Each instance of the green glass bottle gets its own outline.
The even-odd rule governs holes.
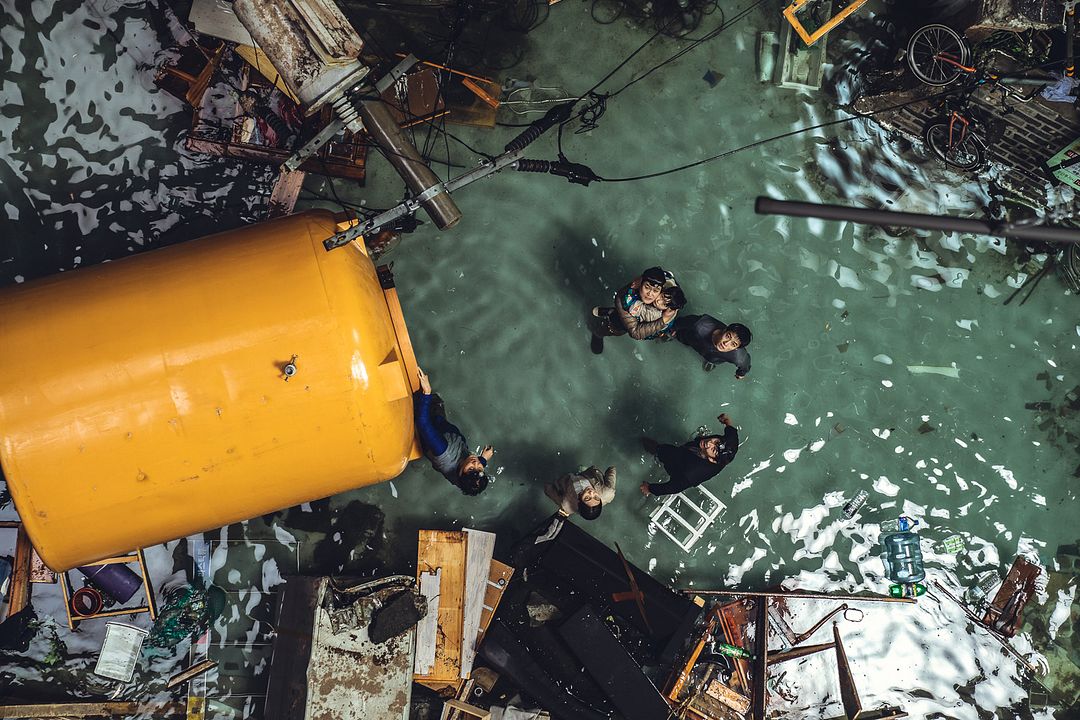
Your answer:
[[[744,659],[753,659],[754,656],[743,648],[725,643],[716,642],[714,645],[715,652],[732,657]]]

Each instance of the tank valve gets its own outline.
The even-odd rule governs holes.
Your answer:
[[[284,365],[282,369],[283,375],[286,382],[297,373],[297,367],[296,363],[298,356],[293,354],[289,362]]]

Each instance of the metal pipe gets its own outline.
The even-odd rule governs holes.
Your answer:
[[[778,591],[770,592],[726,590],[700,590],[691,588],[681,589],[684,594],[759,597],[771,598],[778,597],[793,599],[811,599],[857,601],[890,603],[915,604],[915,600],[911,598],[896,598],[884,596],[861,596],[795,591]]]
[[[1065,30],[1066,38],[1066,47],[1065,51],[1066,57],[1065,71],[1064,73],[1066,77],[1073,77],[1075,74],[1074,49],[1075,17],[1076,12],[1074,4],[1068,3],[1066,14],[1066,26]]]
[[[360,100],[356,105],[368,133],[400,175],[417,200],[440,230],[452,227],[460,220],[462,213],[434,172],[426,165],[415,148],[404,135],[385,102],[376,100]]]
[[[760,214],[772,214],[851,222],[859,224],[897,226],[949,232],[962,232],[1046,243],[1080,244],[1080,229],[1041,225],[1019,226],[980,220],[950,216],[891,211],[782,200],[759,196],[755,202],[755,213]]]

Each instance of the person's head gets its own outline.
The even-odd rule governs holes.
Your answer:
[[[703,457],[711,462],[715,462],[719,459],[720,453],[725,447],[723,437],[718,435],[706,435],[698,438],[698,445],[700,453]]]
[[[659,296],[666,282],[666,277],[664,271],[659,267],[651,267],[642,272],[641,277],[641,285],[639,294],[643,302],[647,304],[653,303]]]
[[[459,479],[458,486],[464,494],[471,496],[479,495],[488,485],[489,480],[486,474],[484,465],[479,456],[470,453],[459,466]]]
[[[591,485],[583,491],[579,496],[578,501],[578,511],[582,518],[586,520],[593,520],[601,515],[602,505],[601,497]]]
[[[736,323],[727,326],[724,331],[716,331],[713,336],[713,343],[716,349],[721,352],[729,352],[737,349],[749,345],[752,339],[752,335],[749,329],[744,325]]]
[[[686,306],[687,301],[684,293],[679,286],[675,285],[662,290],[660,299],[655,305],[662,309],[669,309],[680,310]]]

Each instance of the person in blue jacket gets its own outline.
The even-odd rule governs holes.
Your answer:
[[[434,468],[467,495],[476,496],[486,488],[489,481],[485,469],[494,452],[493,446],[485,446],[479,455],[469,452],[467,440],[458,428],[446,419],[441,399],[433,394],[428,376],[418,368],[418,376],[421,389],[414,394],[414,416],[417,432],[424,452]]]

